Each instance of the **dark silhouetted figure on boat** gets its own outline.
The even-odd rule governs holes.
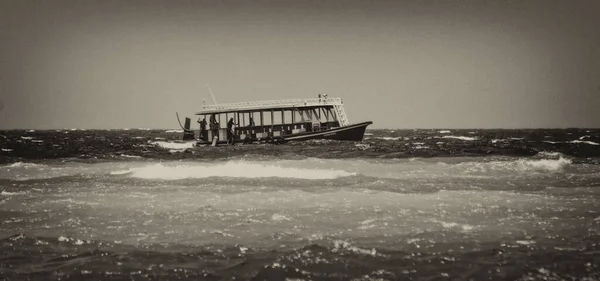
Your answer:
[[[215,136],[218,136],[219,124],[216,119],[216,118],[215,114],[212,114],[209,121],[210,122],[209,126],[212,133],[212,138],[214,139]]]
[[[199,138],[204,141],[207,141],[207,136],[206,125],[207,123],[204,117],[202,120],[200,119],[199,118],[197,122],[200,124],[200,129]]]
[[[249,117],[249,133],[245,139],[246,144],[247,143],[250,143],[256,136],[254,131],[255,123],[252,117]]]
[[[229,144],[233,144],[234,140],[234,125],[235,125],[233,117],[232,119],[231,117],[227,124],[227,143]]]

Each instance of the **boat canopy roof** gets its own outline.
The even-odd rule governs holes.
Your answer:
[[[333,98],[329,97],[325,98],[294,99],[282,100],[261,101],[249,102],[245,102],[224,104],[204,105],[201,110],[194,115],[214,114],[238,112],[245,112],[268,111],[277,109],[280,110],[284,109],[289,110],[296,109],[319,108],[332,108],[335,106],[341,106],[343,103],[341,98]]]

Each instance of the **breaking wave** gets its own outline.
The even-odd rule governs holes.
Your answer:
[[[519,170],[526,171],[558,171],[562,169],[573,162],[569,159],[563,158],[562,157],[558,159],[546,159],[530,160],[520,159],[514,162],[508,164],[515,165],[514,168]]]
[[[41,167],[45,167],[45,165],[41,164],[30,163],[24,162],[17,162],[7,165],[1,167],[4,168],[30,168],[37,167],[37,168]]]
[[[473,137],[459,136],[458,136],[447,135],[440,138],[453,139],[457,139],[467,141],[473,141],[477,139],[478,138]]]
[[[311,179],[332,179],[356,175],[356,173],[352,173],[341,170],[315,169],[309,169],[285,167],[244,162],[229,162],[221,164],[210,165],[204,164],[172,165],[157,164],[133,168],[126,170],[112,172],[111,175],[128,175],[135,178],[173,180],[192,178],[225,177],[244,178],[269,178],[273,177],[286,178]]]
[[[516,172],[520,173],[535,172],[555,172],[562,171],[567,166],[572,164],[572,160],[559,153],[539,153],[536,157],[530,158],[522,158],[507,160],[496,160],[485,162],[465,162],[454,165],[468,172],[482,172],[486,173],[495,172]]]
[[[402,137],[375,137],[375,139],[378,139],[390,141],[395,141],[403,139]]]
[[[161,147],[166,149],[177,150],[184,150],[189,148],[193,148],[195,144],[195,142],[176,143],[176,142],[157,141],[149,143],[152,145],[157,145]]]
[[[600,145],[599,143],[594,142],[590,141],[574,140],[570,142],[573,143],[580,143],[592,145]]]

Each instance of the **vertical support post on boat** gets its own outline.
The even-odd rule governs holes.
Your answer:
[[[275,110],[271,109],[271,125],[270,134],[269,134],[272,138],[274,131],[273,133],[274,129],[274,111]]]
[[[292,110],[292,125],[296,126],[295,125],[295,120],[296,110],[294,107]]]
[[[206,125],[208,124],[204,124],[204,130],[200,130],[200,134],[199,139],[203,141],[206,141],[205,134],[207,133],[206,130]],[[200,115],[203,120],[205,121],[206,119],[206,115]]]
[[[341,127],[341,125],[338,119],[336,110],[333,110],[332,113],[333,121],[337,121],[338,123],[338,127]]]
[[[283,135],[284,130],[285,132],[284,126],[286,125],[285,120],[285,109],[281,109],[281,121],[280,134]]]
[[[264,133],[264,122],[263,115],[263,111],[260,111],[260,124],[262,129],[262,133]]]
[[[237,126],[235,126],[236,130],[234,130],[234,134],[235,136],[239,136],[239,135],[241,131],[239,129],[241,123],[240,122],[240,113],[238,112],[236,112],[236,116],[237,118],[235,122],[236,122]]]

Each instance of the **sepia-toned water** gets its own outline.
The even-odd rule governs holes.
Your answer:
[[[180,136],[179,132],[138,130],[98,131],[0,131],[1,160],[0,169],[0,279],[18,280],[600,280],[600,130],[529,130],[485,131],[427,130],[413,131],[381,130],[369,131],[363,143],[319,141],[281,145],[255,145],[193,148],[190,143],[173,143]]]

